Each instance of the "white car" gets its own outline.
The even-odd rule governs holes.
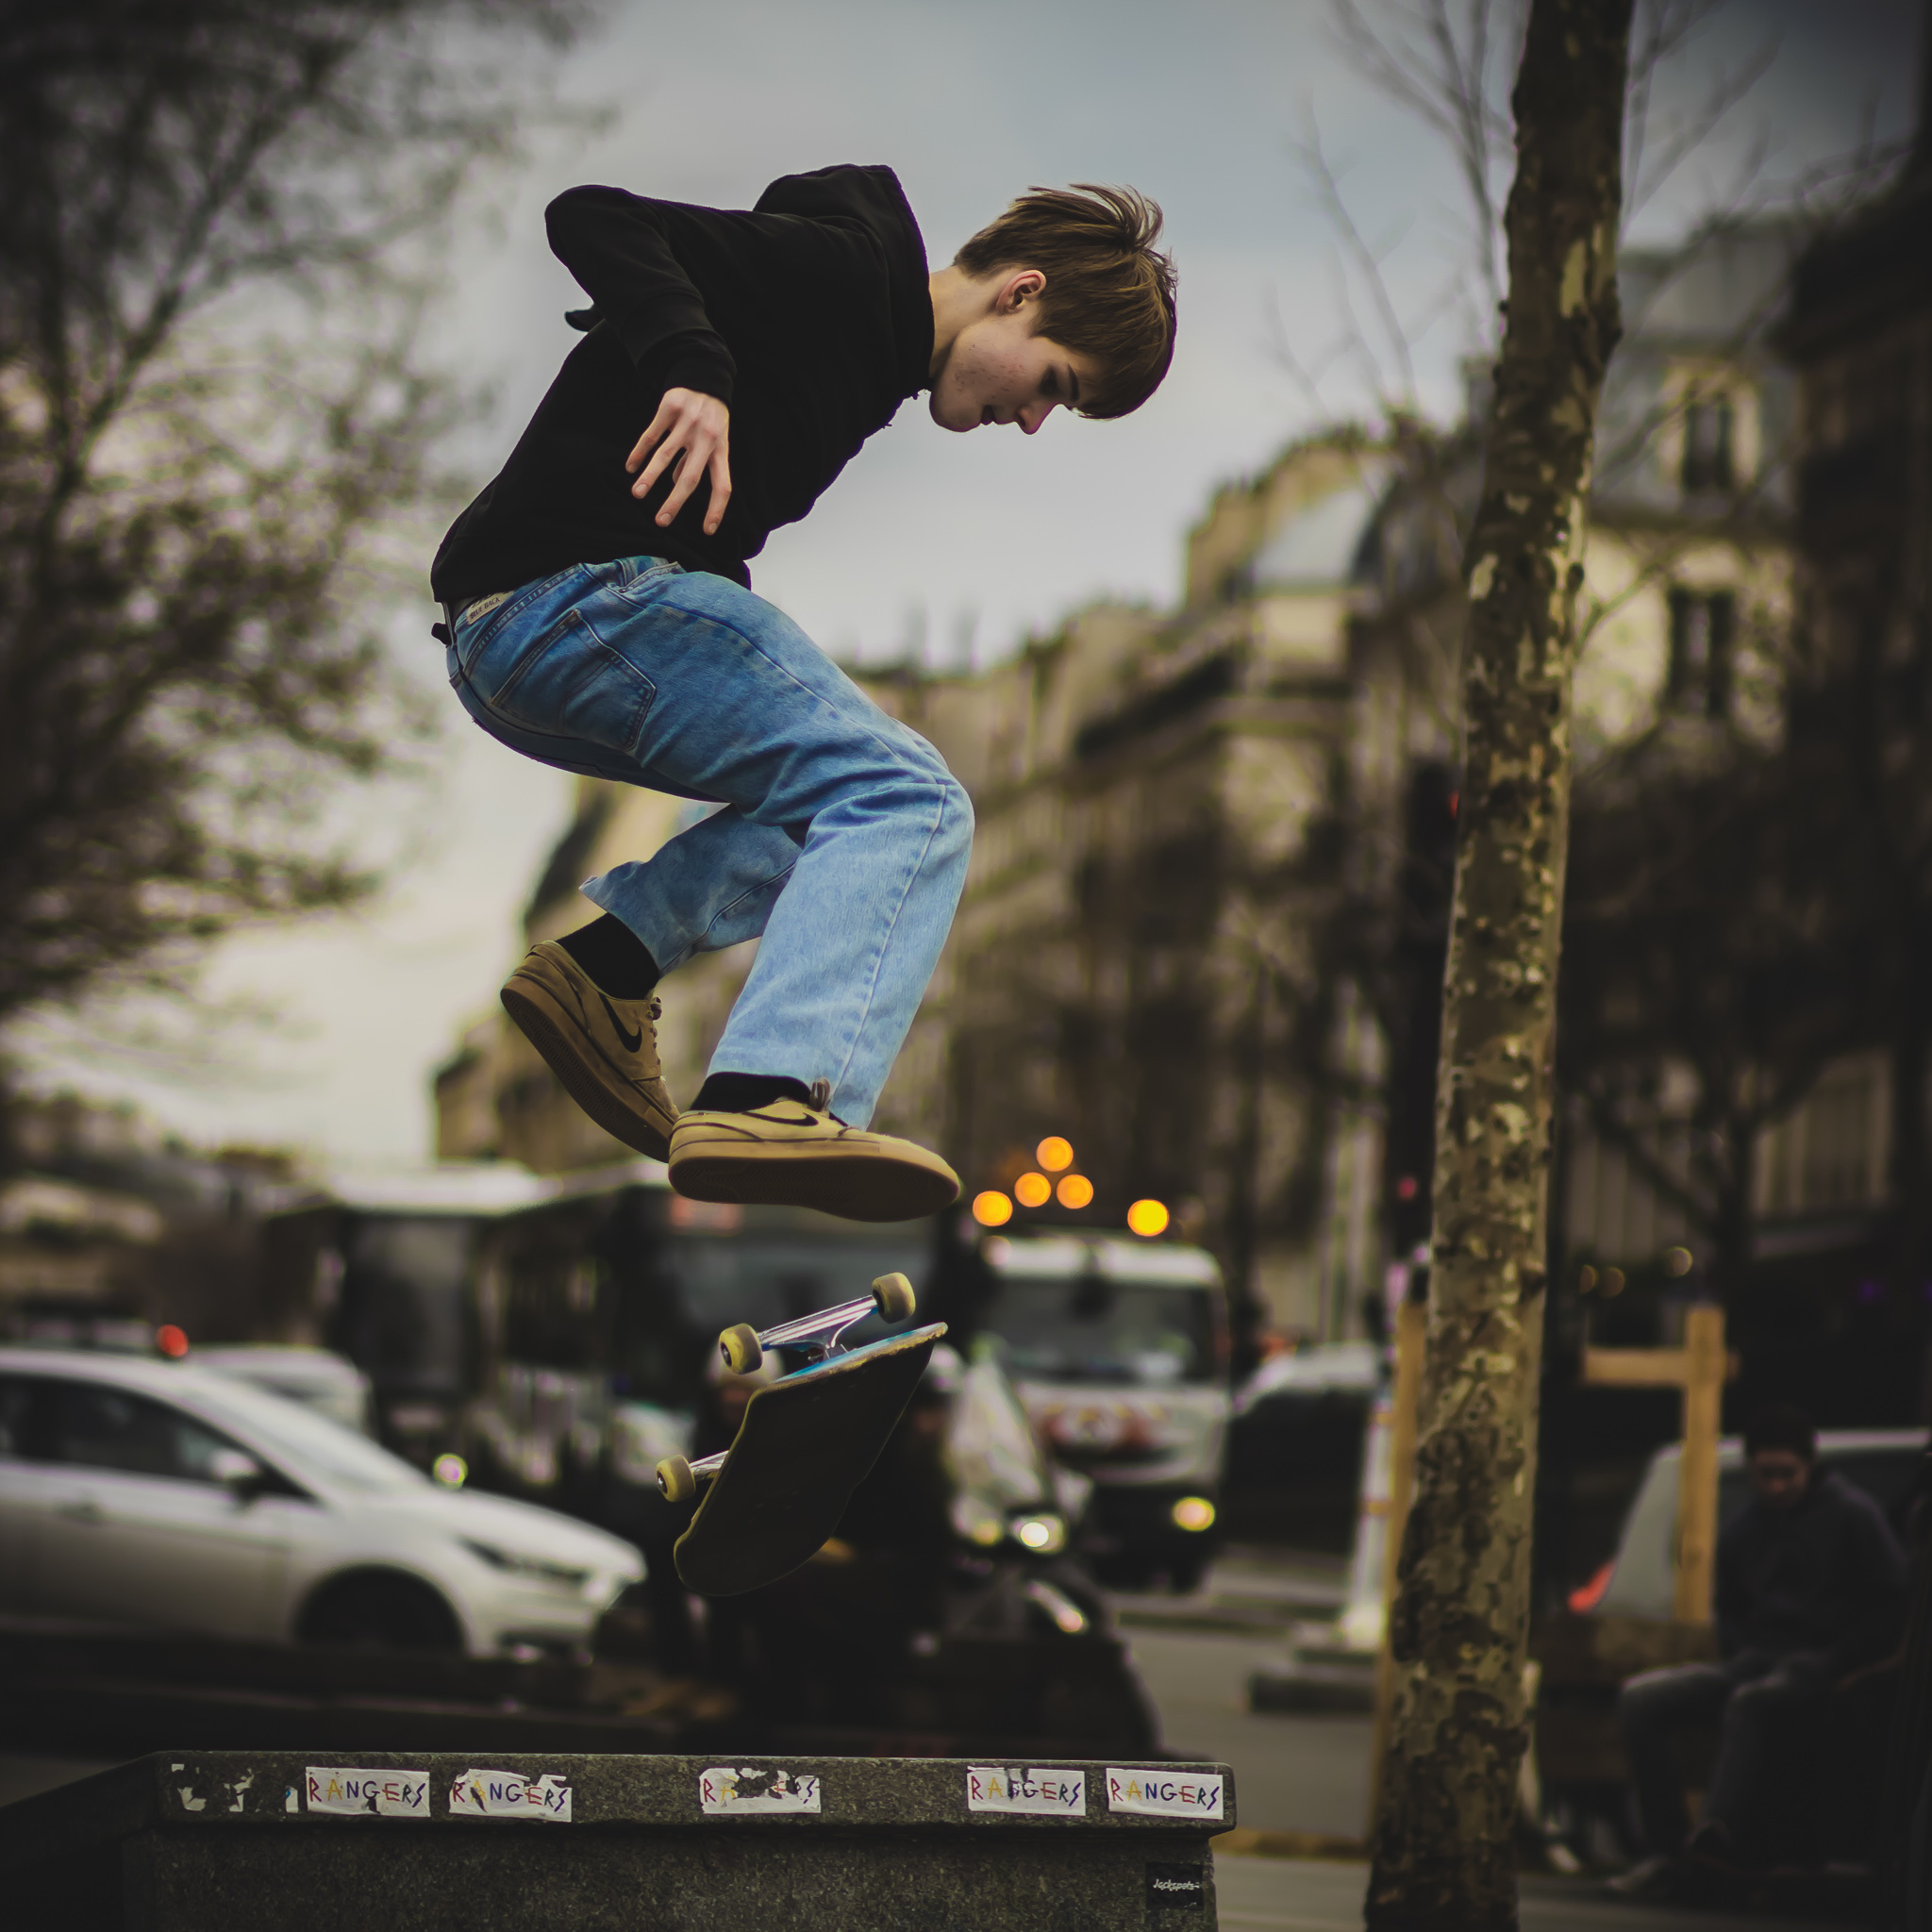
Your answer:
[[[1627,1616],[1667,1622],[1673,1611],[1681,1446],[1672,1443],[1656,1450],[1626,1515],[1616,1552],[1591,1581],[1570,1594],[1570,1608],[1580,1613]],[[1817,1440],[1817,1467],[1835,1472],[1876,1500],[1898,1528],[1903,1505],[1914,1487],[1927,1452],[1925,1429],[1820,1430]],[[1723,1438],[1719,1445],[1719,1524],[1726,1524],[1750,1501],[1751,1490],[1741,1438]]]
[[[362,1436],[305,1407],[221,1373],[183,1363],[39,1348],[0,1348],[0,1610],[246,1640],[382,1645],[491,1656],[571,1656],[587,1643],[603,1611],[644,1573],[640,1553],[623,1541],[541,1507],[441,1486]]]
[[[374,1398],[370,1379],[348,1359],[329,1350],[310,1346],[256,1343],[195,1348],[192,1360],[200,1368],[216,1370],[303,1405],[366,1436],[375,1434]]]

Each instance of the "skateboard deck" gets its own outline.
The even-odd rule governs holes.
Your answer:
[[[832,1357],[780,1378],[752,1394],[730,1451],[706,1491],[690,1525],[674,1546],[676,1573],[687,1587],[704,1597],[738,1595],[775,1581],[804,1564],[835,1532],[853,1491],[874,1464],[909,1401],[946,1326],[936,1324]]]

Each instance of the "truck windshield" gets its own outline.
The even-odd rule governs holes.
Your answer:
[[[1010,1370],[1017,1376],[1156,1387],[1214,1379],[1211,1291],[1202,1287],[1113,1282],[1100,1276],[1044,1278],[1013,1275],[998,1279],[982,1325],[1007,1341]]]

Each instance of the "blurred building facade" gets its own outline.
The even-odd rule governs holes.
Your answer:
[[[1676,253],[1627,251],[1619,267],[1625,332],[1603,391],[1579,619],[1584,635],[1574,686],[1573,724],[1578,784],[1640,741],[1663,759],[1718,765],[1738,742],[1770,744],[1782,732],[1791,625],[1795,380],[1771,340],[1782,316],[1798,237],[1781,225],[1719,231]],[[1360,554],[1352,681],[1358,700],[1351,759],[1360,940],[1354,956],[1388,1039],[1387,1133],[1390,1252],[1402,1257],[1427,1238],[1441,985],[1445,955],[1459,763],[1459,647],[1466,612],[1459,556],[1480,487],[1480,439],[1467,424],[1461,435],[1410,453]],[[1551,1211],[1564,1245],[1606,1261],[1647,1260],[1687,1237],[1683,1215],[1644,1176],[1647,1162],[1681,1168],[1686,1148],[1679,1088],[1666,1071],[1632,1153],[1603,1139],[1581,1106],[1565,1104]],[[1469,424],[1479,424],[1487,404],[1485,374],[1472,371]]]
[[[1311,1333],[1341,1332],[1378,1265],[1379,1171],[1372,1128],[1334,1130],[1332,1041],[1354,1027],[1370,1062],[1375,1050],[1324,948],[1342,878],[1341,792],[1351,709],[1349,641],[1355,555],[1391,468],[1386,452],[1350,432],[1294,445],[1257,479],[1222,490],[1189,540],[1183,602],[1172,612],[1098,605],[977,680],[926,686],[914,722],[931,737],[974,793],[979,826],[968,886],[931,1005],[942,1018],[945,1143],[969,1190],[1009,1187],[1044,1135],[1065,1136],[1096,1195],[1079,1218],[1120,1226],[1133,1199],[1156,1197],[1224,1257],[1230,1281],[1246,1286],[1261,1321]]]
[[[0,1338],[82,1341],[141,1348],[157,1324],[174,1324],[197,1340],[247,1340],[255,1333],[261,1219],[300,1192],[295,1163],[284,1151],[249,1148],[197,1149],[159,1131],[130,1106],[102,1104],[68,1093],[4,1095],[5,1165],[0,1170]]]

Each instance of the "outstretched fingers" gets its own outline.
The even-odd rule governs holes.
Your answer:
[[[704,527],[707,534],[716,534],[731,495],[728,446],[729,409],[716,397],[681,388],[665,391],[656,414],[626,460],[626,469],[638,476],[631,492],[639,500],[645,498],[668,469],[674,478],[672,488],[655,519],[660,528],[673,523],[703,477],[708,477],[710,488]]]

